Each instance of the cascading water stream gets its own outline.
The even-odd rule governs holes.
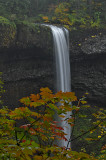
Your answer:
[[[68,92],[72,91],[71,90],[71,86],[70,81],[71,81],[70,74],[70,70],[69,53],[69,33],[67,29],[65,28],[61,28],[56,26],[50,25],[45,25],[50,27],[52,31],[54,44],[54,48],[56,60],[56,64],[57,80],[57,91]],[[65,136],[67,140],[69,140],[71,135],[71,128],[69,124],[64,121],[63,117],[61,120],[58,116],[57,118],[60,124],[64,130],[64,131],[67,135]],[[61,147],[66,147],[70,148],[70,143],[67,142],[69,141],[62,140],[57,144]],[[72,112],[68,112],[66,116],[65,115],[65,119],[69,117],[70,117],[71,113]],[[67,145],[68,143],[68,147]]]
[[[56,64],[57,80],[57,91],[61,91],[60,90],[63,92],[69,92],[71,91],[71,87],[70,80],[71,80],[70,75],[70,69],[69,52],[69,33],[67,29],[65,28],[61,28],[54,26],[50,25],[49,27],[51,28],[53,36],[54,46],[56,60]],[[71,135],[71,128],[69,124],[65,122],[62,118],[61,120],[59,120],[61,124],[62,128],[63,127],[64,131],[67,135],[66,134],[66,139],[69,140]],[[59,146],[64,147],[66,147],[70,148],[70,142],[68,146],[67,147],[68,142],[69,141],[62,140],[59,142]],[[71,113],[72,112],[68,112],[65,118],[65,119],[69,117],[70,117]]]

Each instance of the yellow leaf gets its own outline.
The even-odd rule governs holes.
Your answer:
[[[45,22],[49,22],[49,20],[47,16],[43,17],[42,17],[44,21]]]
[[[97,37],[96,36],[95,34],[94,36],[90,36],[93,38]]]
[[[65,118],[65,116],[63,115],[58,115],[60,116],[58,117]]]
[[[34,156],[34,160],[43,160],[42,156],[36,156],[38,155]]]
[[[101,136],[98,136],[98,138],[101,138]]]
[[[82,104],[86,104],[88,102],[85,101],[81,101]]]
[[[86,92],[85,94],[87,95],[90,94]]]

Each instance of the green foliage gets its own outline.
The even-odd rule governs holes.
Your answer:
[[[99,28],[101,24],[101,13],[97,7],[98,3],[97,3],[93,1],[92,2],[91,6],[88,6],[87,2],[82,0],[80,0],[80,2],[81,3],[77,4],[77,1],[70,1],[70,3],[68,2],[69,3],[64,2],[59,4],[55,9],[54,13],[54,17],[52,17],[53,22],[54,21],[58,21],[56,22],[59,23],[63,24],[68,25],[68,29],[78,29],[79,27],[82,28]],[[100,8],[102,6],[101,2],[100,4]]]
[[[3,24],[10,24],[9,20],[1,16],[0,17],[0,23]]]
[[[30,0],[25,0],[19,1],[21,0],[14,0],[16,1],[12,0],[7,1],[9,0],[7,0],[3,1],[5,0],[0,0],[0,14],[2,15],[6,15],[7,17],[9,13],[9,15],[13,14],[22,15],[28,14],[28,12],[30,5]]]
[[[105,139],[105,133],[106,135],[105,127],[105,111],[103,108],[102,112],[104,119],[104,120],[100,119],[100,123],[102,124],[101,128],[98,122],[97,124],[97,117],[93,116],[96,115],[100,110],[100,109],[96,107],[83,108],[81,107],[77,115],[76,116],[75,121],[75,125],[73,131],[73,143],[75,140],[75,145],[77,145],[77,151],[79,151],[81,150],[81,146],[80,148],[81,144],[85,149],[87,153],[93,153],[100,154],[100,151],[104,143]],[[103,126],[104,124],[104,128]]]
[[[12,28],[16,28],[16,27],[15,23],[8,20],[7,18],[0,16],[0,24],[4,26],[5,25],[7,25],[11,27]]]
[[[82,103],[82,107],[87,107],[89,106],[85,106],[86,100],[82,99],[78,102],[77,98],[73,92],[69,92],[63,93],[61,91],[55,94],[53,94],[51,90],[48,88],[41,88],[39,94],[32,94],[28,97],[23,97],[20,101],[23,105],[22,107],[16,108],[12,111],[6,107],[2,107],[0,110],[0,158],[5,160],[9,159],[16,160],[18,160],[20,156],[20,160],[37,160],[57,160],[61,159],[66,160],[66,159],[77,160],[85,159],[92,160],[97,160],[91,155],[86,154],[88,153],[72,151],[71,149],[63,148],[55,145],[54,140],[61,140],[63,139],[67,141],[67,143],[72,140],[71,137],[68,141],[65,137],[66,134],[65,134],[63,129],[53,118],[56,112],[57,112],[58,116],[61,117],[62,120],[66,121],[72,126],[74,126],[75,122],[75,116],[80,108],[81,103]],[[98,125],[101,129],[102,130],[104,126],[105,125],[103,120],[105,116],[101,109],[99,113],[95,114],[96,120],[94,125]],[[72,116],[65,119],[64,118],[65,114],[69,111],[73,111],[73,115]],[[70,102],[73,102],[77,104],[72,106]],[[20,119],[23,124],[19,125],[19,124]],[[89,132],[94,130],[93,129],[95,128],[89,130]],[[60,105],[59,104],[57,108],[57,103],[61,104]],[[84,117],[85,119],[85,116],[81,116],[82,118]],[[98,118],[99,120],[101,122],[98,122]],[[2,86],[2,81],[1,84]],[[104,156],[103,154],[102,157]]]
[[[58,23],[64,25],[69,29],[90,28],[96,28],[105,27],[106,14],[105,5],[106,7],[106,2],[103,0],[96,0],[98,1],[92,0],[60,0],[62,1],[57,0],[51,1],[53,0],[21,0],[23,1],[17,0],[0,0],[0,15],[9,19],[13,21],[20,20],[24,20],[41,23],[43,22],[48,23]]]

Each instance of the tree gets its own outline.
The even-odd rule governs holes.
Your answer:
[[[72,116],[65,119],[64,120],[68,122],[71,126],[74,126],[75,119],[75,116],[80,108],[80,104],[86,104],[86,100],[82,99],[78,101],[77,98],[73,92],[69,92],[63,93],[60,91],[57,93],[53,94],[51,90],[48,88],[41,88],[39,94],[32,94],[28,97],[23,97],[20,101],[24,105],[23,107],[15,108],[13,111],[8,109],[9,108],[3,107],[0,111],[0,158],[5,160],[9,159],[16,160],[18,160],[20,156],[20,160],[30,160],[34,159],[45,160],[50,160],[54,159],[58,160],[61,159],[65,160],[67,159],[76,160],[83,159],[96,160],[93,156],[86,154],[88,153],[81,152],[79,153],[70,149],[59,147],[54,144],[54,139],[60,139],[58,140],[65,139],[66,141],[65,134],[63,128],[58,125],[56,121],[54,121],[53,117],[55,113],[56,112],[57,112],[59,116],[63,118],[63,114],[64,116],[69,110],[74,111]],[[105,125],[103,121],[104,117],[104,115],[101,110],[97,115],[95,114],[96,119],[102,119],[101,123],[97,120],[96,125],[100,125],[100,127]],[[69,102],[75,102],[78,104],[72,106]],[[20,119],[23,124],[19,125],[19,124]],[[94,130],[94,128],[89,130],[89,132]],[[70,140],[67,141],[67,143],[71,140],[72,140],[70,136]],[[83,105],[82,107],[89,107],[84,105]],[[59,104],[57,108],[57,103],[61,104],[60,105]]]
[[[98,28],[102,26],[101,22],[103,18],[104,19],[106,19],[102,17],[104,13],[102,7],[103,9],[103,3],[98,1],[98,2],[93,1],[95,0],[71,0],[69,1],[63,1],[59,3],[56,7],[54,11],[54,14],[51,21],[54,23],[59,23],[63,25],[67,25],[67,28],[70,29],[88,28]]]
[[[0,0],[0,12],[1,16],[5,17],[5,18],[22,20],[25,19],[25,20],[28,19],[34,20],[34,22],[38,20],[38,23],[41,19],[41,14],[43,18],[44,17],[48,17],[50,23],[57,23],[66,24],[69,26],[67,27],[72,29],[72,28],[76,29],[81,28],[88,28],[97,27],[97,28],[101,27],[106,24],[105,23],[106,16],[105,12],[105,8],[106,2],[103,0],[96,0],[98,1],[92,0],[53,0],[55,1],[49,0],[22,0],[24,1],[16,0]],[[60,17],[57,11],[58,9],[61,10],[61,14]],[[64,8],[68,10],[67,12],[63,10],[65,9]],[[68,4],[67,6],[66,8],[66,4]]]

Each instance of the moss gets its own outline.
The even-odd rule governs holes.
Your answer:
[[[12,22],[5,18],[0,16],[0,47],[8,47],[13,44],[13,43],[15,40],[16,30],[16,26],[14,22]]]
[[[16,24],[15,23],[8,20],[7,18],[0,16],[0,24],[4,26],[6,25],[10,26],[14,28],[16,28]]]
[[[25,26],[28,26],[30,28],[34,28],[35,27],[35,23],[31,23],[25,20],[24,21],[20,21],[17,23]]]
[[[22,21],[16,20],[13,22],[3,17],[0,17],[0,49],[1,47],[6,48],[6,47],[8,48],[12,46],[17,46],[18,48],[23,47],[21,48],[34,47],[36,45],[37,47],[44,48],[51,51],[52,45],[51,47],[52,42],[51,44],[52,39],[51,32],[50,28],[45,26],[39,25],[41,24],[32,23],[26,20]]]
[[[19,25],[24,27],[25,29],[27,26],[27,29],[35,31],[36,30],[40,31],[39,26],[39,24],[37,24],[30,22],[26,20],[22,21],[16,21],[16,25],[18,25],[19,27]]]

